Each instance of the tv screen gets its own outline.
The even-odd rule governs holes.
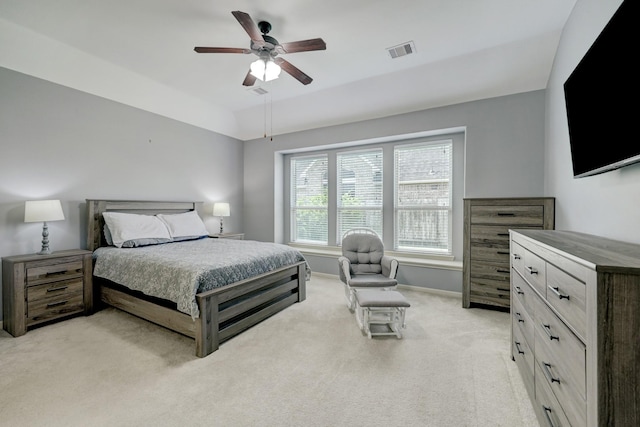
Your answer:
[[[566,81],[564,85],[573,171],[574,177],[578,178],[605,172],[640,161],[640,145],[635,134],[635,120],[638,120],[635,103],[638,95],[638,69],[633,63],[635,59],[632,29],[638,21],[637,0],[625,0],[618,9]]]

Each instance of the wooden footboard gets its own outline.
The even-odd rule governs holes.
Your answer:
[[[100,300],[109,305],[187,336],[195,339],[197,357],[204,357],[217,350],[221,343],[242,332],[291,305],[306,299],[306,267],[304,261],[248,279],[195,295],[201,316],[194,321],[189,315],[113,287],[103,280],[96,278],[96,283],[100,285]]]
[[[198,325],[196,332],[196,356],[204,357],[217,349],[220,343],[236,335],[289,306],[306,298],[306,270],[304,261],[294,265],[281,268],[277,270],[196,295],[200,313]]]

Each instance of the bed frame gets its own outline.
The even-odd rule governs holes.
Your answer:
[[[306,267],[304,261],[196,295],[200,316],[194,321],[190,315],[180,312],[172,302],[148,297],[98,277],[93,278],[97,303],[101,302],[165,327],[176,332],[195,339],[197,357],[205,357],[218,349],[220,343],[238,334],[291,305],[306,299]],[[202,202],[170,202],[103,200],[87,199],[88,224],[87,247],[92,251],[106,244],[103,233],[104,221],[102,213],[107,211],[143,214],[168,214],[202,210]]]

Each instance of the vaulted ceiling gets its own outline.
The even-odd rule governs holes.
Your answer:
[[[1,0],[0,5],[0,66],[8,68],[244,140],[262,137],[266,126],[274,134],[363,120],[485,98],[545,89],[561,32],[576,0],[330,0],[318,1],[284,0],[257,1],[245,0]],[[280,55],[314,79],[306,86],[284,73],[276,80],[247,88],[241,84],[255,56],[251,54],[198,54],[192,49],[196,46],[249,48],[249,36],[230,12],[238,10],[248,13],[256,23],[263,20],[272,24],[270,35],[282,43],[321,37],[326,42],[327,50]],[[392,60],[387,48],[413,41],[415,53]],[[267,94],[256,95],[255,87],[266,89]]]

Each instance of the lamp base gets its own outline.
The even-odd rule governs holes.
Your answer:
[[[45,221],[43,225],[42,240],[42,247],[40,252],[37,252],[38,255],[48,255],[52,253],[52,252],[49,247],[49,240],[48,238],[49,234],[48,230],[48,226],[46,222]]]

